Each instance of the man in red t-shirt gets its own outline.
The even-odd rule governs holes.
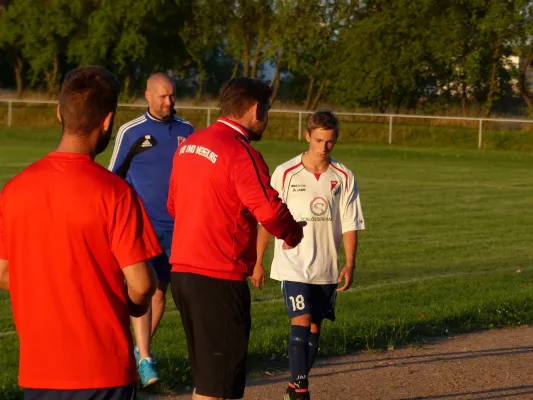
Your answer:
[[[284,248],[289,249],[298,245],[303,236],[302,226],[294,220],[288,209],[271,186],[268,168],[260,153],[250,145],[250,141],[260,140],[267,125],[271,90],[263,81],[247,78],[234,78],[221,88],[221,117],[209,127],[191,135],[175,154],[169,192],[168,209],[175,220],[170,262],[172,266],[171,288],[186,334],[195,390],[193,399],[231,399],[243,397],[246,374],[246,359],[251,322],[250,311],[250,293],[245,277],[252,275],[256,259],[257,221],[273,235],[285,242]],[[257,276],[251,281],[260,288],[262,276]]]
[[[0,196],[0,288],[10,291],[14,320],[20,342],[19,383],[28,399],[85,399],[90,398],[131,399],[136,397],[136,372],[129,317],[143,315],[146,311],[157,282],[153,271],[146,261],[162,252],[140,200],[127,183],[94,161],[95,156],[106,148],[110,137],[119,94],[119,83],[114,75],[101,67],[81,67],[69,73],[64,81],[59,99],[58,116],[62,124],[62,135],[58,149],[23,170],[5,185]]]

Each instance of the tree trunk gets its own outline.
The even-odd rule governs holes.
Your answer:
[[[249,39],[250,39],[248,34],[244,34],[244,42],[243,63],[243,67],[244,69],[243,74],[246,78],[247,77],[249,76],[250,58],[250,46]]]
[[[129,97],[130,90],[131,78],[128,72],[125,76],[124,79],[124,92],[123,90],[124,96],[127,100]]]
[[[281,63],[283,55],[283,49],[278,58],[278,60],[276,63],[276,72],[274,73],[274,77],[270,83],[270,87],[273,87],[276,82],[276,80],[279,80],[279,77],[281,73]]]
[[[527,70],[533,61],[533,40],[532,42],[519,74],[518,85],[520,93],[527,105],[531,113],[533,113],[533,96],[529,92],[527,87],[526,76]]]
[[[264,43],[265,33],[265,15],[264,11],[261,15],[259,25],[260,23],[259,29],[256,47],[254,54],[252,70],[251,75],[252,79],[257,77],[258,66],[261,59],[262,51]]]
[[[380,113],[385,113],[388,109],[388,108],[390,97],[391,90],[387,88],[382,91],[382,92],[381,96],[379,100],[379,107]]]
[[[199,83],[198,90],[197,90],[195,98],[196,102],[200,102],[203,92],[205,79],[206,75],[206,71],[204,67],[202,62],[198,62],[197,64],[199,72]]]
[[[271,99],[271,104],[273,104],[277,97],[280,87],[280,78],[279,73],[276,78],[274,83],[275,87],[272,94]]]
[[[467,91],[467,84],[464,76],[462,77],[461,88],[462,86],[461,95],[461,105],[463,117],[467,117],[468,112],[467,108],[468,104]]]
[[[276,69],[274,77],[270,83],[270,87],[273,88],[273,92],[271,98],[271,104],[276,100],[280,87],[280,74],[282,62],[282,53],[283,55],[282,51],[281,53],[276,64]]]
[[[23,61],[21,58],[17,58],[16,63],[14,68],[15,72],[16,83],[17,89],[17,97],[20,98],[22,97],[23,89],[23,80],[22,75]]]
[[[489,93],[487,99],[487,111],[486,116],[488,117],[491,115],[494,101],[494,95],[496,90],[497,82],[497,77],[496,79],[500,47],[499,38],[496,42],[496,45],[493,56],[492,65],[491,80]]]
[[[398,100],[396,104],[395,114],[399,114],[400,112],[400,108],[402,103],[405,96],[405,94],[403,93],[399,95]]]
[[[235,78],[237,76],[238,70],[238,69],[240,62],[237,60],[235,64],[232,72],[231,79]]]
[[[52,71],[45,71],[44,73],[46,82],[47,90],[48,95],[54,95],[56,92],[56,86],[58,70],[58,61],[57,57],[58,56],[54,57],[54,63],[53,61]]]
[[[310,81],[309,84],[307,96],[304,107],[305,110],[309,110],[309,108],[311,104],[314,87],[316,79],[316,77],[320,64],[320,58],[317,58],[314,68],[312,76]]]
[[[308,91],[304,107],[305,110],[309,110],[312,99],[313,92],[314,92],[315,79],[314,77],[310,80],[309,84]]]
[[[319,101],[322,96],[325,89],[326,89],[329,82],[327,79],[323,79],[320,85],[314,100],[311,107],[311,110],[315,111],[318,106]]]

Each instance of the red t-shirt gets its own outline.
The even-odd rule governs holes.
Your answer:
[[[10,291],[14,319],[20,342],[19,386],[27,388],[68,389],[100,388],[128,385],[136,382],[136,372],[128,309],[124,292],[124,277],[121,268],[152,258],[162,252],[156,236],[138,197],[126,182],[90,159],[87,155],[53,152],[41,160],[31,165],[6,184],[0,196],[0,259],[8,259]]]

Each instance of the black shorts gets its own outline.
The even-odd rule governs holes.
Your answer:
[[[137,392],[136,385],[127,385],[129,386],[124,386],[109,388],[92,389],[72,390],[37,389],[24,389],[24,400],[85,400],[89,399],[94,400],[134,400],[137,396]]]
[[[186,336],[194,386],[198,395],[231,399],[239,399],[243,397],[246,380],[246,361],[251,323],[250,309],[251,305],[250,291],[247,282],[217,279],[190,273],[173,272],[171,282],[172,296],[179,311]]]

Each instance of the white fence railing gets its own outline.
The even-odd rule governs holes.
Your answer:
[[[394,119],[432,119],[447,120],[478,121],[478,148],[481,148],[483,143],[483,122],[513,123],[518,123],[533,124],[533,120],[521,119],[480,118],[466,117],[432,116],[417,115],[397,114],[359,113],[336,112],[337,116],[379,117],[388,120],[389,130],[388,141],[389,145],[393,143],[393,127]],[[57,104],[57,101],[35,100],[0,99],[0,103],[7,103],[8,107],[7,118],[7,126],[11,128],[12,122],[13,104]],[[271,109],[270,112],[275,113],[282,113],[297,114],[299,123],[298,126],[298,139],[301,140],[304,131],[302,123],[303,115],[309,115],[313,113],[312,111],[276,109]],[[212,121],[211,114],[212,111],[218,112],[220,108],[212,107],[208,107],[186,106],[176,105],[175,109],[182,110],[203,110],[207,112],[206,123],[208,127]],[[131,104],[119,103],[119,107],[130,108],[146,108],[147,104]]]

